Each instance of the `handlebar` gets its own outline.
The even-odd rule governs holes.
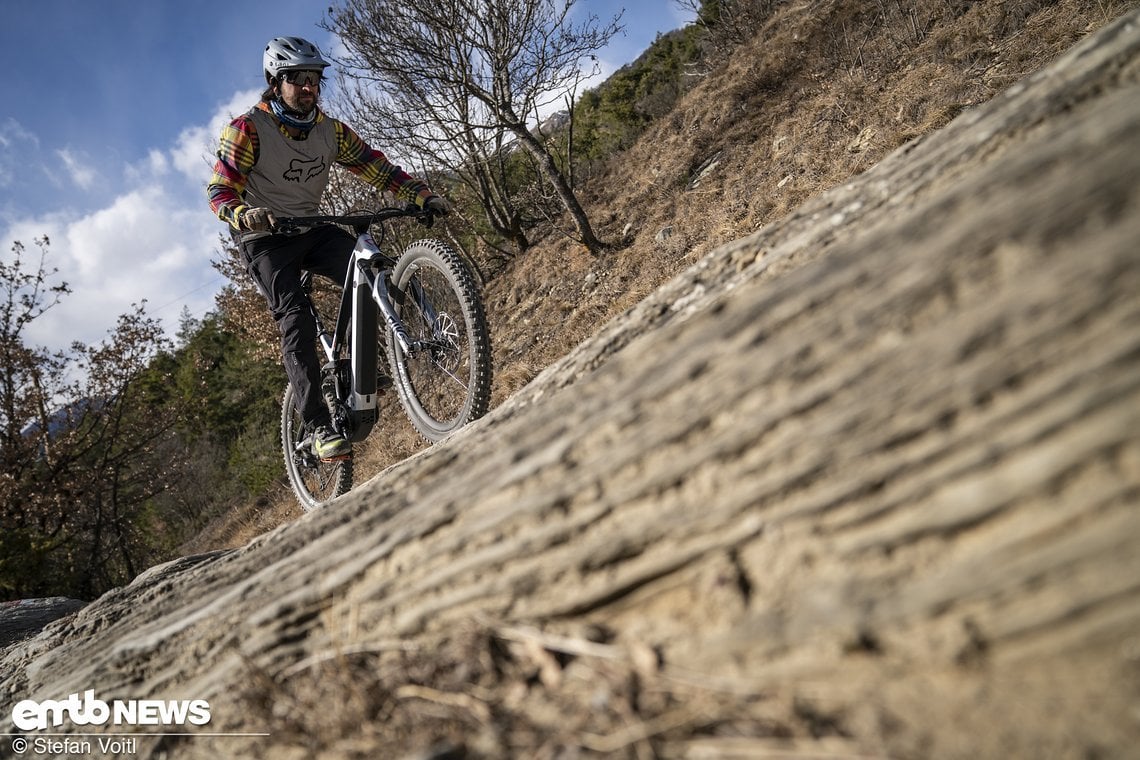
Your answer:
[[[357,234],[361,234],[373,224],[400,217],[408,217],[416,219],[426,226],[431,227],[434,221],[435,215],[431,210],[421,208],[413,204],[401,206],[383,207],[371,212],[342,215],[325,215],[290,217],[278,217],[272,231],[277,233],[290,234],[315,225],[331,223],[349,225]]]

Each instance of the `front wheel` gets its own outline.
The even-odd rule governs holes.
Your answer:
[[[459,255],[447,245],[437,240],[420,240],[410,245],[398,261],[393,271],[393,284],[399,292],[395,306],[414,346],[407,350],[389,330],[389,356],[394,382],[403,407],[413,426],[430,442],[440,441],[467,423],[485,414],[489,404],[492,371],[490,341],[484,310],[474,281]]]
[[[308,512],[349,491],[352,487],[353,473],[353,463],[351,459],[322,463],[311,451],[311,440],[301,415],[296,407],[294,390],[288,385],[282,403],[281,434],[284,458],[288,479],[303,510]]]

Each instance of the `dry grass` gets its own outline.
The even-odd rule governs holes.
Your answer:
[[[584,193],[603,238],[618,244],[596,262],[561,241],[548,240],[489,284],[486,295],[491,322],[496,326],[496,399],[506,398],[545,366],[718,245],[736,239],[794,210],[809,198],[859,174],[908,141],[940,128],[962,111],[985,101],[1013,82],[1047,64],[1081,38],[1138,3],[1065,0],[1060,2],[978,3],[947,0],[834,0],[822,3],[779,4],[777,13],[721,68],[712,72],[625,155],[618,156]],[[717,166],[693,187],[695,172],[715,156]],[[674,233],[661,244],[655,237],[667,225]],[[632,226],[628,243],[621,237],[626,225]],[[516,363],[528,370],[511,372]]]
[[[184,543],[178,551],[183,557],[215,550],[240,547],[256,537],[284,523],[297,519],[302,514],[297,501],[282,478],[268,493],[254,502],[240,506],[220,515],[208,523],[196,537]]]
[[[656,652],[644,644],[608,644],[606,631],[597,629],[566,634],[473,622],[431,642],[344,642],[329,652],[301,661],[276,678],[248,663],[248,688],[241,701],[251,710],[250,723],[282,727],[274,732],[274,752],[289,757],[375,757],[378,751],[421,749],[405,757],[459,758],[628,756],[633,757],[681,756],[709,737],[735,737],[742,752],[794,748],[791,737],[809,734],[814,715],[778,715],[779,700],[771,693],[748,695],[736,683],[718,683],[664,666]],[[771,719],[758,719],[749,702],[768,700]],[[834,749],[853,750],[845,741]],[[749,733],[737,733],[745,723]]]
[[[734,240],[788,214],[810,198],[861,173],[904,144],[940,128],[964,110],[984,102],[1014,82],[1043,67],[1083,37],[1139,4],[1138,0],[1032,0],[1014,3],[949,0],[828,0],[816,3],[780,3],[753,39],[706,77],[625,154],[619,155],[581,191],[585,205],[609,250],[598,258],[553,232],[497,275],[484,290],[494,350],[493,406],[501,403],[602,326],[722,243]],[[372,439],[358,453],[361,481],[423,447],[390,399]],[[211,526],[196,546],[235,545],[274,524],[300,515],[287,494],[276,494],[232,516],[233,525]],[[696,183],[697,172],[715,158],[716,167]],[[673,235],[658,243],[658,232],[672,226]]]

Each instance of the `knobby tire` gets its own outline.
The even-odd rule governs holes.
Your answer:
[[[406,415],[418,432],[430,442],[437,442],[486,413],[490,400],[492,367],[489,331],[479,292],[469,271],[458,254],[448,245],[438,240],[426,239],[412,243],[399,259],[393,271],[393,286],[403,294],[395,306],[413,339],[430,342],[434,349],[413,354],[405,351],[390,330],[388,355],[395,387]],[[414,297],[413,280],[418,283],[435,313],[432,321]]]
[[[295,397],[291,384],[287,386],[282,403],[281,436],[286,470],[290,483],[303,511],[308,512],[349,491],[353,483],[353,463],[351,458],[333,462],[320,462],[310,453],[305,456],[296,454],[296,446],[305,436],[304,423],[301,414],[296,410]]]

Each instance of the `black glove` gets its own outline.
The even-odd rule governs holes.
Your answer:
[[[433,227],[436,216],[446,216],[449,212],[449,207],[445,200],[441,197],[433,194],[427,197],[423,202],[421,207],[424,214],[419,217],[419,222],[424,226],[428,228]]]
[[[276,224],[276,220],[274,215],[270,209],[262,207],[247,208],[242,211],[239,221],[242,229],[250,231],[270,231]]]
[[[437,195],[430,195],[424,202],[423,209],[430,212],[434,215],[443,217],[449,215],[450,209],[445,199]]]

